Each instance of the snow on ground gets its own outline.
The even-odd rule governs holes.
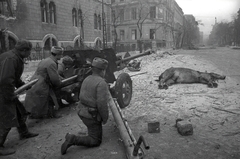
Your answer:
[[[140,74],[132,77],[133,83],[133,93],[132,100],[129,106],[123,110],[124,116],[133,125],[140,122],[136,127],[143,125],[143,130],[147,130],[147,122],[160,121],[160,125],[174,125],[177,118],[181,118],[190,121],[194,127],[194,133],[198,135],[199,140],[196,139],[196,144],[201,143],[200,140],[215,143],[226,146],[225,149],[230,154],[239,153],[240,138],[236,138],[236,135],[240,134],[239,126],[240,128],[240,103],[239,99],[240,95],[240,88],[236,81],[227,76],[225,80],[219,80],[218,88],[208,88],[207,85],[201,84],[179,84],[171,86],[166,90],[158,89],[158,83],[155,81],[162,72],[171,67],[185,67],[204,72],[212,72],[220,74],[224,74],[210,62],[202,59],[197,59],[193,56],[187,55],[171,55],[158,53],[149,56],[141,57],[142,62],[141,63],[142,68],[141,71],[145,74]],[[130,75],[135,73],[125,69],[121,72],[128,72]]]
[[[187,55],[171,55],[159,52],[148,56],[140,57],[142,68],[140,72],[131,72],[125,68],[125,69],[115,73],[116,76],[122,72],[126,72],[132,75],[133,87],[133,94],[131,102],[129,106],[122,110],[122,112],[129,123],[133,131],[136,136],[144,132],[149,141],[151,141],[151,148],[149,153],[165,158],[182,156],[189,155],[189,158],[206,156],[216,158],[221,153],[222,157],[234,154],[239,154],[240,138],[236,136],[240,134],[240,103],[239,99],[240,95],[240,88],[236,81],[227,76],[225,80],[219,80],[218,88],[209,88],[203,84],[179,84],[171,86],[166,90],[162,90],[158,89],[158,83],[155,81],[162,72],[171,67],[185,67],[200,71],[215,72],[213,73],[223,74],[223,72],[214,66],[211,62],[201,59],[197,59],[193,56]],[[176,136],[176,131],[173,127],[177,118],[181,118],[190,121],[194,127],[194,133],[193,137],[183,138]],[[147,127],[147,122],[159,121],[161,132],[159,135],[151,135],[146,133]],[[34,72],[27,72],[23,74],[23,79],[27,80]],[[142,72],[143,74],[135,75]],[[186,142],[182,146],[182,142]],[[217,151],[219,149],[222,151]]]

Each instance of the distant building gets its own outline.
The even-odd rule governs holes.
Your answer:
[[[174,32],[173,36],[174,35],[173,39],[175,39],[172,41],[176,44],[174,46],[177,48],[181,48],[182,44],[182,42],[184,31],[183,24],[184,26],[184,14],[181,7],[175,2],[177,1],[174,1]]]
[[[33,45],[33,54],[44,53],[43,55],[47,56],[52,45],[53,46],[61,46],[66,49],[80,48],[83,41],[87,47],[102,47],[103,30],[102,11],[102,0],[63,0],[5,0],[0,2],[0,27],[1,31],[0,33],[1,43],[0,48],[7,50],[13,48],[17,39],[24,38],[30,40]],[[106,3],[108,1],[104,0],[104,8],[106,27],[106,39],[110,40],[110,9]]]
[[[192,48],[194,44],[195,45],[198,45],[200,41],[200,33],[198,25],[198,23],[195,18],[192,14],[184,14],[184,32],[183,43],[183,47]]]
[[[138,49],[140,50],[154,47],[159,48],[169,48],[174,46],[173,35],[178,31],[176,30],[181,30],[183,23],[183,13],[181,8],[177,4],[174,0],[111,0],[112,16],[112,29],[113,37],[112,41],[118,44],[118,51],[134,50]],[[176,22],[173,21],[176,20]]]

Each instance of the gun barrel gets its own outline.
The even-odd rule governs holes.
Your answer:
[[[33,86],[38,80],[39,79],[34,79],[36,80],[33,80],[27,83],[15,90],[15,94],[17,95],[23,92]]]
[[[110,109],[112,113],[120,133],[120,136],[123,141],[123,143],[125,147],[127,154],[127,158],[130,159],[138,159],[143,158],[144,153],[141,148],[140,150],[139,148],[140,146],[135,148],[136,143],[136,140],[132,133],[132,132],[127,122],[124,118],[122,114],[121,110],[116,100],[116,99],[111,98],[111,99],[108,104],[109,104]],[[133,157],[133,153],[134,151],[134,156]],[[134,148],[135,149],[135,153],[134,150]],[[141,141],[142,143],[142,140]]]
[[[79,75],[74,75],[74,76],[67,78],[63,80],[62,80],[60,88],[70,85],[76,82],[76,80],[78,76]]]
[[[143,56],[149,55],[153,52],[150,50],[148,50],[143,53],[138,54],[133,56],[128,57],[117,61],[116,62],[117,65],[124,62],[129,61],[136,58]]]

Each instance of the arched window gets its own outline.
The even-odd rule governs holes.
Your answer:
[[[45,41],[44,46],[45,51],[46,50],[50,50],[51,48],[51,38],[49,38]]]
[[[52,46],[57,46],[57,40],[53,37],[48,37],[45,42],[44,45],[43,52],[44,50],[43,58],[45,58],[49,56],[50,55],[50,51]]]
[[[102,16],[98,15],[98,27],[100,31],[101,29],[101,17]]]
[[[9,45],[9,50],[13,49],[14,48],[16,44],[16,40],[10,36],[8,37]]]
[[[95,12],[94,17],[94,29],[97,29],[98,27],[98,23],[97,25],[98,22],[97,21],[98,17],[97,19],[97,14]]]
[[[102,48],[102,41],[99,39],[97,39],[95,44],[95,48],[98,49]]]
[[[41,0],[40,3],[41,10],[41,14],[42,22],[46,22],[47,23],[48,22],[47,9],[47,4],[46,0]]]
[[[72,13],[72,18],[73,26],[77,26],[77,13],[75,8],[73,8]]]
[[[78,16],[79,26],[83,27],[81,26],[83,26],[83,21],[82,10],[80,8],[78,11]]]
[[[76,40],[74,44],[74,49],[79,49],[80,48],[79,45],[79,40]]]
[[[50,18],[50,23],[56,24],[56,4],[55,6],[54,2],[50,2],[49,4]]]
[[[52,46],[57,46],[57,40],[53,38],[52,39]]]

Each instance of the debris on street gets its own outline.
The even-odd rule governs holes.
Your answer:
[[[182,159],[187,156],[187,158],[216,158],[220,156],[223,158],[229,158],[239,156],[240,139],[239,141],[240,129],[239,102],[240,89],[237,81],[228,76],[224,81],[219,81],[219,86],[216,88],[209,88],[205,85],[199,84],[185,84],[175,85],[166,90],[158,90],[158,82],[155,81],[162,72],[170,67],[184,67],[198,70],[204,72],[215,72],[220,74],[224,73],[209,61],[189,55],[178,54],[179,50],[173,50],[173,55],[167,54],[163,54],[162,50],[148,56],[140,57],[141,63],[141,72],[131,72],[126,68],[120,71],[114,73],[116,77],[122,72],[129,73],[132,78],[133,84],[133,93],[130,105],[123,109],[122,112],[130,127],[134,136],[138,137],[142,135],[148,141],[150,148],[145,155],[155,158],[161,156],[161,158],[178,158],[180,154]],[[17,152],[13,156],[13,158],[39,158],[48,155],[48,158],[60,158],[60,146],[67,132],[76,132],[87,133],[86,129],[78,118],[76,111],[71,106],[68,108],[63,108],[64,117],[57,120],[44,120],[48,122],[28,120],[28,123],[31,129],[39,131],[40,135],[35,139],[31,140],[31,142],[23,143]],[[114,126],[114,120],[112,119],[104,128],[106,133],[103,137],[105,141],[101,147],[97,149],[74,151],[77,154],[72,154],[68,157],[73,159],[76,155],[83,156],[87,156],[87,158],[96,158],[92,154],[98,153],[100,158],[110,158],[114,156],[118,157],[124,154],[124,150],[118,150],[124,146],[119,140],[119,131]],[[173,125],[176,124],[176,119],[180,117],[186,121],[190,122],[194,131],[192,135],[186,137],[179,134]],[[148,124],[154,121],[161,123],[161,128],[159,127],[159,133],[148,133]],[[12,143],[19,144],[17,138],[17,133],[13,133],[9,135],[15,135],[15,138],[10,137],[7,144],[12,146]],[[25,72],[22,78],[26,81],[34,72]],[[50,132],[52,134],[46,141]],[[39,148],[35,151],[37,145]],[[111,114],[109,118],[113,118]],[[25,152],[26,148],[29,151]]]

